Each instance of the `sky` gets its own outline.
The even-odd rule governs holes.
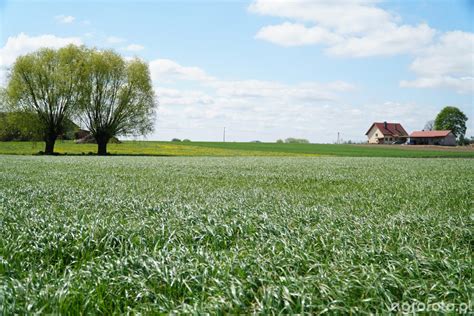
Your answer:
[[[196,141],[221,141],[226,128],[226,141],[273,141],[290,137],[305,138],[316,143],[334,143],[339,132],[341,140],[366,141],[365,133],[373,122],[399,122],[410,132],[420,130],[445,106],[457,106],[469,117],[467,136],[474,136],[474,1],[425,0],[421,1],[327,0],[259,0],[237,1],[212,0],[142,1],[109,0],[95,1],[0,1],[0,85],[6,85],[8,72],[16,57],[43,47],[59,48],[70,43],[114,50],[127,58],[138,57],[148,62],[159,105],[154,132],[145,138],[151,140],[190,139]]]

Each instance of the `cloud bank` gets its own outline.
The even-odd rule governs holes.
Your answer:
[[[411,80],[403,80],[399,83],[401,87],[451,89],[459,93],[474,93],[474,64],[474,34],[460,31],[440,32],[423,23],[415,25],[403,24],[400,17],[377,6],[378,1],[364,0],[337,0],[333,1],[301,0],[288,1],[280,0],[254,0],[248,8],[251,13],[287,19],[284,23],[264,26],[256,32],[255,38],[285,47],[311,45],[322,45],[329,56],[340,57],[361,58],[375,56],[390,56],[402,54],[409,54],[415,58],[410,68],[418,78]]]

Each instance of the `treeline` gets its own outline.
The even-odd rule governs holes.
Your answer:
[[[184,139],[182,140],[178,138],[173,138],[172,137],[171,142],[191,142],[191,140],[189,139]]]
[[[0,112],[0,141],[43,141],[43,134],[42,130],[43,126],[37,115],[35,113],[23,112]],[[69,140],[74,139],[76,133],[80,127],[70,120],[66,120],[63,133],[57,137],[60,139]]]
[[[98,146],[98,155],[107,155],[107,144],[117,136],[133,135],[135,136],[149,134],[153,129],[156,108],[157,104],[151,81],[148,65],[140,59],[126,60],[113,51],[92,49],[70,45],[60,49],[45,48],[17,58],[10,71],[6,89],[0,93],[1,100],[4,105],[3,113],[0,124],[4,140],[43,140],[45,144],[45,154],[53,154],[56,140],[61,138],[72,139],[76,127],[80,125],[86,128]]]
[[[286,138],[285,140],[279,139],[275,142],[277,143],[281,143],[298,144],[308,144],[310,143],[309,140],[301,138],[293,138],[289,137],[291,138]]]

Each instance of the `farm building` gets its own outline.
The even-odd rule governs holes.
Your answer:
[[[417,145],[435,145],[452,146],[456,146],[456,138],[454,134],[449,130],[436,130],[434,131],[416,131],[410,134],[410,144]]]
[[[408,137],[408,134],[405,130],[400,123],[374,122],[366,133],[368,139],[368,143],[375,144],[386,144],[401,143],[405,143]]]

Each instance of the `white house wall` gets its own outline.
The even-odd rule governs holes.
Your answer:
[[[378,138],[380,137],[384,137],[383,133],[374,125],[370,130],[368,134],[367,133],[368,139],[368,143],[378,144]]]

